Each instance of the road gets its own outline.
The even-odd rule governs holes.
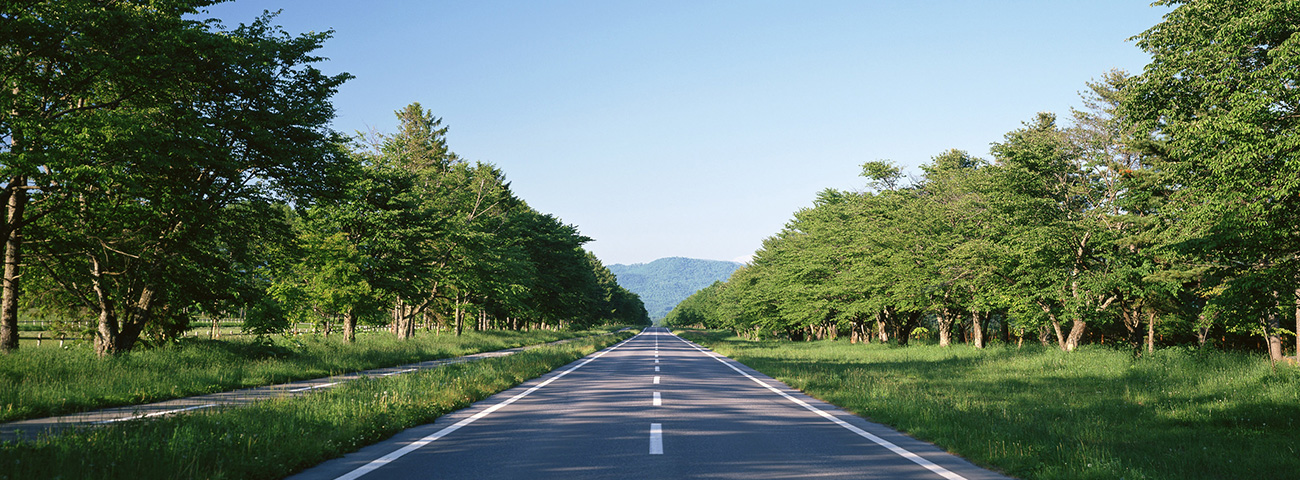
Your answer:
[[[637,478],[642,479],[717,478],[753,479],[772,478],[1007,479],[934,447],[811,398],[734,361],[686,341],[661,328],[650,328],[640,335],[426,425],[408,430],[389,440],[302,472],[293,479],[494,479],[498,478],[561,479]]]

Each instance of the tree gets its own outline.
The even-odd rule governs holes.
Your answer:
[[[413,294],[412,289],[424,284],[418,280],[427,277],[429,255],[425,244],[442,221],[419,209],[420,200],[413,187],[416,179],[407,171],[385,164],[377,164],[362,154],[355,154],[359,162],[349,175],[353,179],[342,198],[318,202],[303,209],[296,222],[299,238],[299,256],[278,276],[277,295],[284,302],[297,305],[299,314],[326,319],[342,316],[345,342],[354,342],[358,318],[362,316],[372,318],[391,307],[399,294]]]
[[[190,63],[194,39],[204,33],[204,24],[182,18],[216,1],[196,0],[102,2],[85,0],[59,1],[9,1],[0,6],[0,17],[6,25],[0,32],[0,112],[0,201],[6,210],[0,223],[0,237],[4,244],[3,294],[0,298],[0,351],[7,352],[17,348],[17,322],[20,270],[24,260],[25,229],[33,222],[61,208],[69,208],[68,173],[83,167],[93,167],[107,160],[101,156],[84,157],[85,142],[98,140],[94,133],[113,126],[99,122],[102,112],[120,110],[127,105],[167,105],[159,93],[187,80],[199,67]]]
[[[918,211],[909,222],[920,227],[918,234],[930,242],[925,244],[929,266],[923,273],[929,282],[934,308],[938,312],[937,322],[940,346],[950,345],[953,325],[968,316],[972,340],[977,348],[984,348],[985,320],[993,310],[1005,307],[999,297],[1000,283],[993,272],[1002,263],[1005,256],[995,244],[1005,229],[990,218],[987,204],[987,163],[960,150],[949,150],[933,158],[930,164],[922,166],[926,176],[919,187],[923,194],[917,203]]]
[[[723,322],[723,318],[719,311],[720,303],[719,297],[720,293],[725,287],[725,283],[721,281],[715,281],[713,284],[703,289],[699,290],[680,302],[665,318],[663,323],[667,326],[688,327],[699,327],[715,329],[727,328],[730,326]]]
[[[1213,0],[1188,2],[1171,0],[1156,3],[1176,7],[1160,23],[1136,37],[1139,46],[1150,54],[1153,61],[1133,81],[1131,93],[1122,106],[1138,131],[1149,135],[1142,139],[1155,160],[1178,187],[1164,213],[1185,234],[1173,246],[1183,253],[1207,260],[1212,267],[1208,273],[1223,279],[1222,292],[1210,301],[1261,320],[1256,328],[1267,340],[1270,357],[1277,361],[1282,356],[1280,316],[1286,306],[1294,309],[1300,331],[1300,137],[1300,3],[1274,0]]]
[[[172,83],[136,98],[121,99],[115,108],[80,115],[78,140],[61,153],[86,159],[61,170],[59,190],[69,205],[53,210],[29,227],[41,235],[45,272],[78,302],[97,315],[96,352],[107,355],[131,349],[145,327],[160,313],[175,309],[179,284],[194,277],[185,269],[202,264],[217,267],[220,252],[208,250],[200,239],[224,235],[238,235],[238,229],[251,227],[219,221],[230,206],[238,204],[268,204],[282,198],[305,200],[329,192],[338,180],[337,169],[347,163],[336,134],[326,127],[334,114],[329,98],[348,75],[326,76],[309,65],[321,59],[311,55],[330,34],[321,32],[291,38],[271,25],[270,15],[227,32],[213,32],[206,23],[187,22],[186,50],[175,52],[168,67],[184,74]],[[233,226],[236,231],[214,231]]]
[[[1103,312],[1118,298],[1108,282],[1106,265],[1099,257],[1099,252],[1113,242],[1113,232],[1103,227],[1118,192],[1101,179],[1106,169],[1089,164],[1080,147],[1071,142],[1066,132],[1058,127],[1054,114],[1042,113],[1022,128],[1007,134],[1005,142],[994,144],[992,149],[998,166],[992,186],[999,194],[995,206],[1002,217],[1010,221],[1008,244],[1016,259],[1014,270],[1007,275],[1019,300],[1013,307],[1025,315],[1037,308],[1053,331],[1062,350],[1072,351],[1080,344],[1088,324],[1108,320]],[[1065,321],[1069,322],[1068,331],[1062,329]]]
[[[593,315],[598,319],[632,325],[650,325],[650,318],[644,305],[636,294],[629,291],[619,285],[615,276],[592,252],[586,252],[586,261],[592,270],[600,292],[599,303],[593,307]]]

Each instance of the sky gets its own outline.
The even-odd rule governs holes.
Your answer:
[[[227,28],[249,22],[265,10],[281,11],[274,21],[291,34],[334,30],[318,54],[329,59],[315,65],[324,72],[354,74],[334,98],[336,131],[395,131],[394,112],[415,101],[445,121],[449,148],[465,159],[493,164],[503,169],[514,193],[540,212],[553,214],[595,240],[585,246],[607,264],[633,264],[670,256],[744,261],[823,189],[863,190],[862,163],[890,159],[912,173],[938,153],[954,148],[987,158],[991,144],[1044,110],[1066,119],[1087,83],[1114,67],[1139,74],[1150,58],[1128,39],[1157,24],[1168,9],[1135,0],[963,0],[831,1],[615,0],[559,1],[238,0],[209,7],[203,18],[220,18]]]

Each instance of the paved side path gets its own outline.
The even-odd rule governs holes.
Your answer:
[[[587,337],[577,337],[548,343],[480,353],[398,366],[374,369],[302,381],[181,398],[154,403],[110,408],[61,416],[32,419],[0,424],[0,442],[36,438],[42,434],[53,433],[68,428],[84,428],[220,407],[235,407],[269,399],[301,395],[314,391],[333,387],[351,380],[363,377],[383,377],[413,372],[453,364],[505,356],[541,346],[562,344]]]
[[[809,397],[761,373],[656,327],[637,336],[427,424],[409,429],[387,440],[297,474],[292,480],[415,479],[668,479],[701,478],[759,479],[811,478],[949,480],[1008,480],[1006,476],[976,466],[938,448]]]

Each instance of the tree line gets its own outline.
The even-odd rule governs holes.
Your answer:
[[[244,309],[247,327],[258,333],[279,332],[295,321],[340,321],[350,342],[358,322],[387,326],[404,339],[420,328],[473,329],[587,326],[602,322],[649,323],[638,297],[619,287],[603,264],[581,246],[591,240],[555,217],[537,212],[511,192],[503,172],[489,164],[465,161],[448,149],[442,121],[415,103],[398,112],[398,132],[350,138],[329,128],[335,114],[330,98],[351,75],[325,75],[313,65],[323,60],[313,54],[332,32],[290,35],[274,24],[271,13],[229,30],[214,21],[193,20],[216,0],[16,1],[0,5],[0,113],[0,202],[5,206],[0,236],[4,243],[3,293],[0,297],[0,350],[16,350],[19,311],[61,315],[93,337],[96,352],[107,355],[178,337],[195,315]]]
[[[892,161],[868,161],[862,170],[870,185],[866,191],[825,190],[773,237],[766,239],[751,264],[683,302],[667,318],[668,323],[732,329],[742,334],[797,339],[848,334],[853,341],[906,341],[913,336],[932,337],[942,346],[961,340],[982,348],[991,337],[1010,342],[1039,341],[1070,351],[1087,342],[1127,344],[1137,351],[1173,344],[1263,345],[1274,361],[1283,359],[1283,340],[1300,330],[1300,75],[1300,3],[1274,0],[1157,1],[1175,8],[1158,24],[1134,38],[1153,60],[1139,75],[1114,70],[1089,83],[1067,122],[1042,112],[992,145],[990,160],[957,150],[942,151],[910,178]]]

